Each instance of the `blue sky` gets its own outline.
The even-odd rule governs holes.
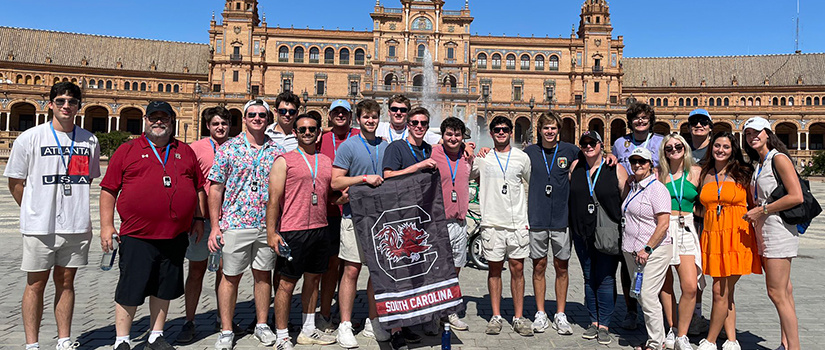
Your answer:
[[[704,0],[684,1],[662,0],[615,0],[610,3],[615,36],[624,35],[626,57],[778,54],[793,52],[797,0]],[[70,2],[51,0],[28,0],[24,1],[5,1],[0,16],[0,25],[74,32],[201,43],[206,42],[209,20],[214,10],[219,20],[224,0],[86,0]],[[478,34],[567,37],[578,22],[582,0],[514,0],[508,1],[470,0],[470,7],[474,20],[470,31]],[[363,30],[371,27],[370,13],[375,5],[375,0],[260,0],[260,11],[266,13],[269,26],[319,27]],[[825,12],[825,0],[800,0],[801,22],[800,49],[804,52],[825,52],[825,21],[817,20],[815,14]],[[464,0],[445,0],[447,10],[457,10],[464,6]],[[400,7],[399,0],[381,0],[385,7]]]

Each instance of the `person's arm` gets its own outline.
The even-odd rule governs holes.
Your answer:
[[[787,192],[786,195],[769,204],[758,205],[760,203],[753,203],[754,207],[747,212],[746,217],[750,222],[755,223],[768,215],[792,208],[802,203],[804,199],[799,181],[794,167],[789,158],[784,156],[774,156],[772,160],[779,176],[777,180],[782,182]],[[764,171],[772,171],[769,168]],[[767,215],[763,212],[767,210]],[[753,197],[748,196],[749,200]]]
[[[214,179],[210,186],[210,191],[208,198],[209,219],[211,224],[211,231],[209,236],[209,240],[207,243],[210,250],[214,252],[220,250],[220,246],[217,244],[216,239],[220,238],[221,245],[225,244],[224,240],[222,236],[220,226],[221,210],[225,189],[225,185],[220,182],[215,182]]]
[[[277,231],[280,215],[280,203],[284,193],[287,171],[286,161],[283,157],[279,157],[275,161],[270,172],[269,179],[269,200],[266,209],[266,220],[267,244],[278,254],[280,245],[285,245],[283,239]]]
[[[421,161],[409,167],[399,170],[392,170],[386,167],[383,172],[385,178],[390,178],[403,175],[414,173],[419,170],[426,169],[431,169],[436,167],[436,162],[429,158]]]
[[[25,185],[25,179],[8,178],[8,187],[12,196],[18,205],[19,207],[22,202],[22,198]]]
[[[570,166],[568,168],[568,180],[572,180],[572,173],[576,166],[578,162],[578,159],[572,161]]]
[[[666,212],[655,214],[655,219],[657,225],[652,236],[651,236],[646,245],[655,249],[663,241],[669,228],[670,218],[670,213]],[[636,262],[642,265],[646,264],[649,256],[643,249],[636,253]]]
[[[618,158],[614,155],[611,153],[604,155],[604,156],[606,160],[606,164],[609,166],[611,166],[619,164]]]
[[[617,164],[616,175],[617,173],[618,185],[620,192],[623,200],[627,195],[629,190],[628,181],[629,176],[625,168],[621,164]]]
[[[207,197],[205,191],[203,187],[199,187],[197,191],[197,200],[198,202],[195,209],[195,218],[202,218],[204,214],[203,208],[207,206]],[[204,232],[204,222],[201,220],[194,220],[192,229],[191,233],[196,235],[196,243],[200,241],[203,237]]]
[[[331,185],[333,190],[339,191],[343,191],[354,185],[364,182],[374,186],[380,186],[384,179],[378,175],[347,176],[348,170],[336,167],[333,167]]]
[[[114,234],[118,233],[114,226],[114,212],[116,200],[118,193],[105,188],[102,188],[100,192],[99,205],[101,246],[104,252],[108,252],[113,249],[112,238]],[[120,238],[118,238],[118,242],[120,242]]]

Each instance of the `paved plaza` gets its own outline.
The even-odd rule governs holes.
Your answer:
[[[465,319],[471,327],[469,332],[454,332],[453,347],[463,349],[602,349],[628,349],[643,342],[645,338],[642,321],[639,330],[630,332],[619,328],[618,324],[626,312],[620,295],[611,330],[614,341],[608,347],[580,337],[584,327],[588,324],[587,312],[583,304],[583,282],[577,258],[572,258],[570,265],[570,284],[567,314],[574,328],[574,336],[560,336],[551,331],[531,337],[521,337],[506,326],[501,335],[491,336],[482,333],[487,321],[492,314],[486,284],[486,272],[469,267],[461,271],[461,286],[467,308]],[[116,268],[106,273],[97,267],[102,253],[99,243],[98,180],[93,187],[92,216],[95,236],[91,248],[89,266],[80,269],[76,282],[77,295],[72,334],[81,343],[81,349],[110,349],[115,337],[113,296],[118,274]],[[819,313],[824,305],[822,265],[825,261],[825,216],[820,216],[800,241],[799,257],[794,260],[792,275],[802,349],[825,348],[825,319]],[[0,284],[0,338],[0,349],[23,349],[24,339],[20,303],[27,275],[20,270],[22,241],[18,229],[19,209],[7,190],[7,178],[0,181],[0,235],[2,239],[0,267],[5,272]],[[753,275],[742,278],[737,287],[737,336],[743,349],[773,349],[778,346],[780,337],[778,317],[766,294],[763,275]],[[211,349],[217,336],[212,327],[215,317],[216,297],[211,287],[206,287],[203,293],[196,322],[198,331],[196,342],[187,346],[177,345],[177,349]],[[252,323],[254,311],[251,276],[247,273],[242,281],[235,321],[243,325]],[[52,308],[53,288],[50,281],[45,300],[45,310],[40,339],[41,349],[52,349],[56,342],[56,329]],[[165,332],[167,339],[174,340],[183,322],[183,297],[172,302]],[[139,308],[132,334],[134,344],[142,350],[148,328],[148,304]],[[362,273],[356,305],[355,326],[359,331],[366,316],[366,273]],[[525,315],[532,319],[536,309],[532,295],[531,270],[527,262]],[[508,324],[513,315],[512,301],[509,297],[509,278],[505,271],[503,312]],[[555,307],[552,283],[554,274],[551,267],[547,274],[548,287],[547,308],[551,316]],[[236,349],[263,348],[253,336],[247,335],[237,341]],[[440,347],[440,337],[424,337],[422,344],[411,344],[410,349]],[[299,289],[293,299],[292,324],[300,325]],[[811,183],[816,197],[825,202],[825,182],[819,180]],[[361,348],[378,349],[380,344],[357,335]],[[711,294],[706,292],[703,298],[704,315],[710,316]],[[213,286],[215,276],[209,272],[205,285]],[[298,328],[291,330],[293,340],[297,335]],[[700,338],[692,337],[691,342],[696,346]],[[380,348],[390,349],[388,344],[381,344]],[[336,344],[326,349],[340,349]],[[297,350],[310,348],[298,345]]]

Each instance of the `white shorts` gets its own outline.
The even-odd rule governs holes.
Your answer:
[[[365,253],[357,239],[353,222],[351,218],[341,218],[340,235],[340,248],[338,256],[340,259],[349,262],[362,264],[366,262]]]
[[[670,265],[675,266],[680,265],[681,261],[680,256],[693,256],[697,271],[697,282],[700,290],[703,290],[706,284],[702,270],[702,260],[701,247],[698,234],[694,224],[693,213],[683,215],[683,219],[684,225],[680,224],[679,216],[670,215],[670,220],[668,236],[671,237],[672,243],[670,247],[673,251]]]
[[[449,234],[453,257],[454,262],[454,266],[460,268],[465,266],[467,261],[467,226],[465,221],[459,221],[455,219],[447,219],[447,226]]]
[[[265,271],[270,271],[274,270],[275,264],[275,252],[267,245],[267,234],[265,230],[256,228],[249,229],[227,230],[222,232],[225,244],[222,250],[223,270],[223,274],[227,276],[237,276],[241,274],[249,267],[256,270]]]
[[[525,229],[509,229],[489,227],[482,227],[481,235],[482,241],[483,256],[489,261],[494,262],[500,262],[506,259],[524,259],[528,257],[530,253],[529,240],[529,232]]]
[[[78,234],[23,235],[23,252],[22,257],[21,270],[27,272],[39,272],[51,270],[54,266],[59,266],[69,268],[77,268],[88,264],[88,256],[92,232]]]

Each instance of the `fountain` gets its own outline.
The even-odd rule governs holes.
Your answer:
[[[425,48],[423,60],[423,75],[422,98],[421,102],[423,107],[427,109],[430,113],[430,131],[440,135],[441,115],[442,109],[437,100],[438,96],[437,85],[438,87],[438,78],[433,63],[433,58],[429,50]]]

